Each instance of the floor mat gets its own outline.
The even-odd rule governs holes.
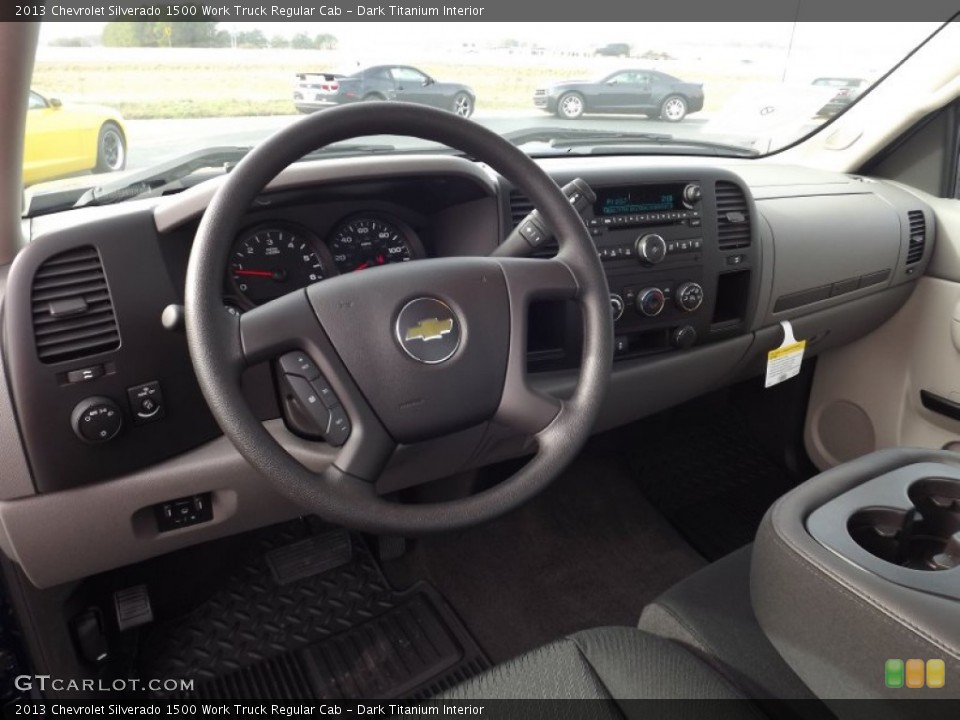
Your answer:
[[[706,564],[642,496],[625,462],[622,448],[601,438],[593,439],[569,469],[540,495],[507,516],[479,527],[418,539],[408,557],[385,565],[385,571],[397,584],[404,584],[408,577],[426,577],[449,600],[493,661],[498,663],[577,630],[604,625],[635,626],[643,606],[678,581]]]
[[[138,664],[142,677],[194,679],[194,691],[179,697],[236,699],[269,698],[284,699],[326,699],[428,697],[489,667],[488,660],[439,593],[423,581],[400,593],[390,587],[362,539],[351,535],[352,559],[337,567],[294,580],[276,575],[277,551],[289,547],[303,549],[304,541],[321,537],[330,529],[312,518],[263,530],[241,558],[225,558],[237,567],[207,600],[183,616],[155,625],[145,639]],[[342,530],[334,540],[342,545]]]
[[[695,412],[685,409],[664,413],[634,426],[628,432],[638,440],[631,444],[630,462],[642,492],[698,552],[710,561],[718,559],[752,541],[763,515],[773,502],[796,485],[798,481],[782,464],[770,457],[753,436],[743,415],[732,405],[726,404],[717,408],[704,407]]]

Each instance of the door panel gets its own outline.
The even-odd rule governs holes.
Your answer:
[[[614,110],[619,111],[636,109],[645,104],[643,98],[650,95],[649,74],[630,71],[619,73],[600,85],[596,98],[591,104],[598,110]]]
[[[907,303],[888,323],[855,343],[822,354],[818,360],[807,415],[804,441],[812,460],[822,470],[879,448],[897,447],[940,448],[960,440],[960,422],[922,406],[921,389],[960,405],[960,201],[940,199],[912,190],[933,207],[937,217],[934,252],[925,277],[921,278]],[[928,242],[935,238],[931,227],[928,231]]]
[[[31,183],[85,169],[90,166],[83,151],[83,139],[82,134],[70,112],[62,107],[51,107],[32,92],[31,97],[31,106],[27,113],[24,154],[24,178],[26,182]]]
[[[425,84],[427,76],[413,68],[403,67],[395,67],[390,71],[396,84],[396,100],[430,105],[436,105],[436,96],[431,90],[431,86]]]

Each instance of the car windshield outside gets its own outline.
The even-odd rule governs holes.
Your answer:
[[[459,23],[300,22],[236,23],[211,21],[43,23],[36,59],[26,129],[23,182],[37,196],[68,184],[93,186],[161,168],[160,180],[175,180],[206,166],[222,168],[265,137],[305,115],[347,104],[377,101],[424,104],[469,118],[512,140],[533,156],[587,152],[763,156],[792,144],[845,110],[939,27],[937,23],[752,23],[748,34],[739,23]],[[327,149],[340,154],[444,151],[414,138],[378,137]]]

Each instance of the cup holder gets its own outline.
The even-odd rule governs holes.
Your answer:
[[[870,507],[859,510],[850,517],[847,527],[851,536],[863,549],[886,562],[912,569],[930,571],[949,570],[960,566],[960,481],[941,478],[928,478],[912,483],[907,493],[914,507],[908,510],[886,507]]]

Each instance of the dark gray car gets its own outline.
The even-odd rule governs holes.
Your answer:
[[[690,113],[702,110],[704,101],[703,87],[701,83],[686,82],[662,72],[640,69],[622,69],[596,81],[566,81],[535,90],[534,101],[535,106],[566,119],[576,119],[586,113],[636,113],[677,123]]]
[[[308,113],[325,108],[354,102],[376,100],[404,101],[446,109],[463,117],[472,115],[475,105],[475,94],[469,86],[458,83],[440,82],[415,67],[401,65],[378,65],[347,75],[331,73],[298,73],[294,94],[294,103],[300,112]]]

